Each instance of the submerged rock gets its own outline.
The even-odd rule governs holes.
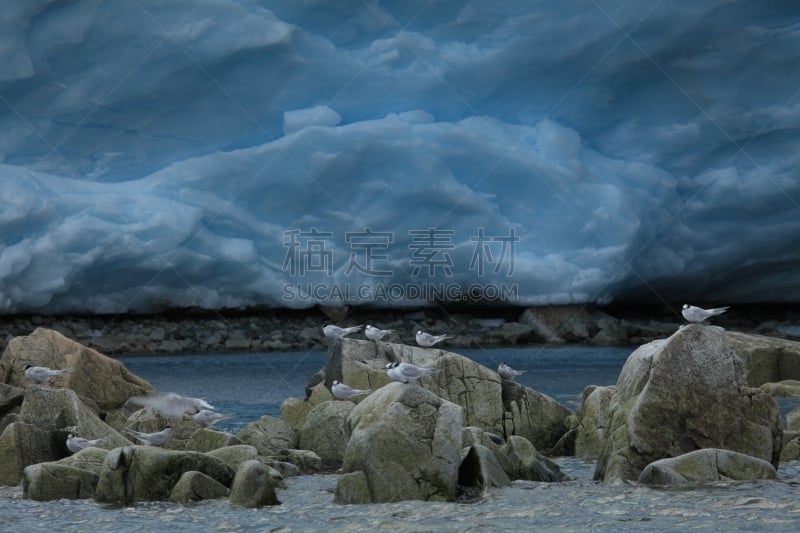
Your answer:
[[[94,497],[99,476],[92,471],[52,462],[29,465],[24,469],[23,484],[23,494],[25,498],[41,501],[55,500],[64,498],[71,499],[81,499]]]
[[[458,474],[458,486],[463,487],[474,487],[482,491],[487,490],[492,487],[502,487],[511,485],[511,480],[498,461],[494,452],[481,444],[474,444],[462,450],[462,456]]]
[[[717,481],[767,479],[777,479],[777,472],[774,466],[765,461],[745,454],[727,450],[708,448],[687,453],[677,457],[658,460],[646,466],[638,478],[638,482],[647,484],[664,485],[678,485],[690,483],[705,483]]]
[[[257,507],[280,504],[275,493],[275,485],[269,468],[254,459],[241,464],[237,470],[232,483],[229,500],[231,504],[246,507]]]
[[[216,480],[198,471],[188,471],[183,473],[172,489],[169,497],[170,501],[178,503],[187,503],[201,500],[222,498],[229,496],[230,490]]]
[[[775,400],[761,390],[747,387],[744,363],[730,347],[724,329],[696,324],[684,327],[667,339],[655,341],[640,347],[629,357],[622,370],[609,409],[609,424],[602,452],[595,471],[595,480],[636,479],[647,465],[659,459],[674,457],[702,448],[719,448],[737,451],[768,462],[777,466],[780,453],[782,427]]]
[[[127,503],[146,500],[167,500],[173,488],[183,474],[189,471],[196,471],[204,473],[225,486],[229,486],[233,478],[234,471],[220,459],[198,452],[165,450],[150,446],[125,446],[110,451],[101,470],[97,487],[96,496],[97,501]]]

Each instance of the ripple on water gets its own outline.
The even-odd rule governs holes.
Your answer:
[[[135,506],[121,507],[101,505],[89,500],[63,500],[45,503],[21,499],[20,489],[0,488],[0,530],[24,533],[56,530],[62,532],[134,531],[139,532],[178,533],[202,530],[224,532],[272,531],[279,532],[318,531],[396,531],[419,532],[544,530],[549,531],[749,531],[767,526],[771,532],[795,532],[800,530],[800,499],[797,486],[800,479],[800,465],[796,462],[781,465],[781,479],[777,481],[733,482],[678,489],[661,489],[629,483],[598,483],[591,481],[594,465],[572,457],[556,461],[573,480],[561,483],[514,482],[510,487],[495,490],[473,503],[437,503],[415,502],[341,506],[332,502],[337,479],[335,475],[301,476],[287,480],[287,489],[278,492],[283,505],[259,509],[243,509],[230,506],[224,499],[184,506],[161,502],[144,502]]]

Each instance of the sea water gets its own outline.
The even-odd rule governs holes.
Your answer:
[[[517,481],[509,487],[493,490],[471,503],[434,503],[411,501],[398,503],[342,506],[332,503],[337,477],[331,474],[287,478],[287,488],[277,490],[281,505],[259,509],[245,509],[232,506],[225,500],[211,500],[185,506],[163,502],[145,502],[126,507],[103,505],[90,500],[33,501],[23,499],[19,488],[0,488],[0,531],[17,533],[51,531],[74,532],[118,531],[168,533],[196,531],[244,532],[335,531],[411,531],[415,532],[492,531],[757,531],[800,532],[800,462],[781,463],[778,481],[728,482],[668,489],[656,488],[626,482],[598,483],[591,480],[595,463],[576,458],[558,458],[557,462],[571,481],[556,483]],[[305,382],[324,364],[325,352],[295,352],[291,353],[158,356],[140,356],[119,358],[134,372],[151,382],[160,391],[205,397],[220,410],[238,415],[221,428],[233,431],[267,413],[277,417],[282,401],[289,396],[304,397]],[[630,348],[562,347],[468,350],[460,352],[493,369],[501,360],[525,372],[518,380],[574,409],[585,385],[614,385]],[[793,406],[782,402],[782,412]]]

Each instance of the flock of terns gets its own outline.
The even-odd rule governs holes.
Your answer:
[[[391,362],[384,367],[390,380],[405,383],[415,381],[425,376],[434,375],[441,371],[437,368],[422,367],[403,362]],[[393,330],[384,330],[368,324],[365,326],[354,326],[345,328],[334,325],[327,325],[322,328],[325,336],[332,338],[342,338],[350,334],[359,332],[364,327],[364,334],[366,338],[375,341],[380,341],[395,331]],[[348,400],[356,396],[372,393],[374,389],[355,389],[334,379],[331,389],[333,397],[340,400]],[[434,335],[419,329],[414,337],[419,346],[427,348],[452,337],[445,334],[439,335]],[[512,380],[517,376],[525,372],[515,370],[502,361],[496,370],[503,380]]]
[[[233,415],[226,415],[215,411],[213,406],[203,399],[187,397],[172,393],[158,395],[129,397],[129,402],[135,405],[152,408],[164,417],[180,417],[186,415],[190,415],[194,421],[204,428],[212,427],[219,421],[233,417]],[[46,384],[55,378],[73,372],[73,368],[57,369],[51,369],[46,367],[26,365],[24,369],[24,374],[27,380],[37,384]],[[127,429],[123,431],[146,445],[161,446],[167,443],[171,438],[174,430],[172,426],[168,426],[159,432],[148,433]],[[110,437],[99,439],[87,439],[69,433],[66,442],[67,448],[74,453],[91,446],[97,446],[109,440]]]
[[[215,423],[234,416],[219,413],[205,399],[186,397],[173,393],[158,395],[133,397],[128,400],[135,405],[153,408],[163,416],[172,417],[190,415],[196,423],[205,428],[213,427]],[[437,368],[422,367],[403,362],[392,362],[384,367],[390,380],[405,383],[415,381],[425,376],[434,375],[441,371]],[[27,380],[37,384],[45,384],[57,377],[74,372],[73,368],[51,369],[46,367],[27,365],[24,369],[24,375]],[[682,308],[682,316],[691,323],[700,323],[711,317],[719,315],[727,311],[728,307],[705,309],[685,303]],[[162,446],[172,438],[173,427],[168,425],[165,429],[151,434],[132,430],[124,430],[130,435],[144,444],[154,446]],[[332,383],[331,392],[335,399],[348,400],[354,397],[371,393],[373,389],[355,389],[337,380]],[[66,442],[67,448],[74,453],[91,446],[97,446],[109,440],[109,437],[98,439],[85,439],[69,433]],[[334,325],[326,325],[322,329],[325,336],[331,338],[340,338],[361,331],[362,325],[344,328]],[[414,337],[418,345],[427,348],[452,337],[445,334],[435,335],[419,330]],[[364,328],[364,334],[368,340],[380,341],[394,332],[394,330],[384,330],[368,324]],[[511,381],[525,371],[515,370],[502,361],[496,371],[502,379]]]

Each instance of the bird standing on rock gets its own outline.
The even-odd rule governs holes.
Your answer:
[[[96,446],[111,439],[108,437],[92,440],[78,437],[71,433],[67,435],[66,446],[71,452],[75,453],[86,448]]]
[[[348,400],[355,396],[360,395],[372,393],[372,389],[354,389],[349,386],[342,383],[334,379],[331,389],[334,398],[341,400]]]
[[[419,346],[426,347],[431,347],[440,342],[451,337],[445,334],[441,335],[432,335],[426,332],[419,330],[416,334],[416,341]]]
[[[217,422],[234,417],[234,415],[225,415],[206,409],[202,409],[192,416],[193,420],[204,428],[213,427]]]
[[[56,377],[73,372],[73,368],[67,368],[58,370],[54,370],[46,367],[27,365],[24,368],[24,376],[30,381],[37,384],[41,384],[47,382]]]
[[[365,330],[365,336],[369,339],[375,341],[380,341],[386,336],[394,332],[394,330],[385,330],[375,327],[371,325],[366,325]]]
[[[340,327],[335,325],[327,325],[322,328],[323,332],[326,337],[337,338],[341,338],[349,334],[354,333],[360,331],[362,327],[361,325],[345,328]]]
[[[509,381],[513,381],[515,377],[524,373],[525,371],[516,370],[512,368],[503,361],[502,360],[498,367],[497,371],[501,378]]]
[[[705,309],[687,304],[684,304],[682,310],[682,316],[688,321],[694,323],[700,323],[710,317],[719,315],[727,311],[729,307],[725,307],[709,309]]]
[[[161,446],[170,440],[174,429],[168,425],[165,429],[159,432],[149,433],[145,433],[132,430],[124,430],[129,434],[145,444],[155,446]]]
[[[403,363],[394,362],[388,364],[383,368],[387,369],[387,376],[393,381],[398,381],[404,383],[409,383],[425,376],[436,374],[440,372],[440,368],[433,368],[419,367],[412,364],[403,362]]]

